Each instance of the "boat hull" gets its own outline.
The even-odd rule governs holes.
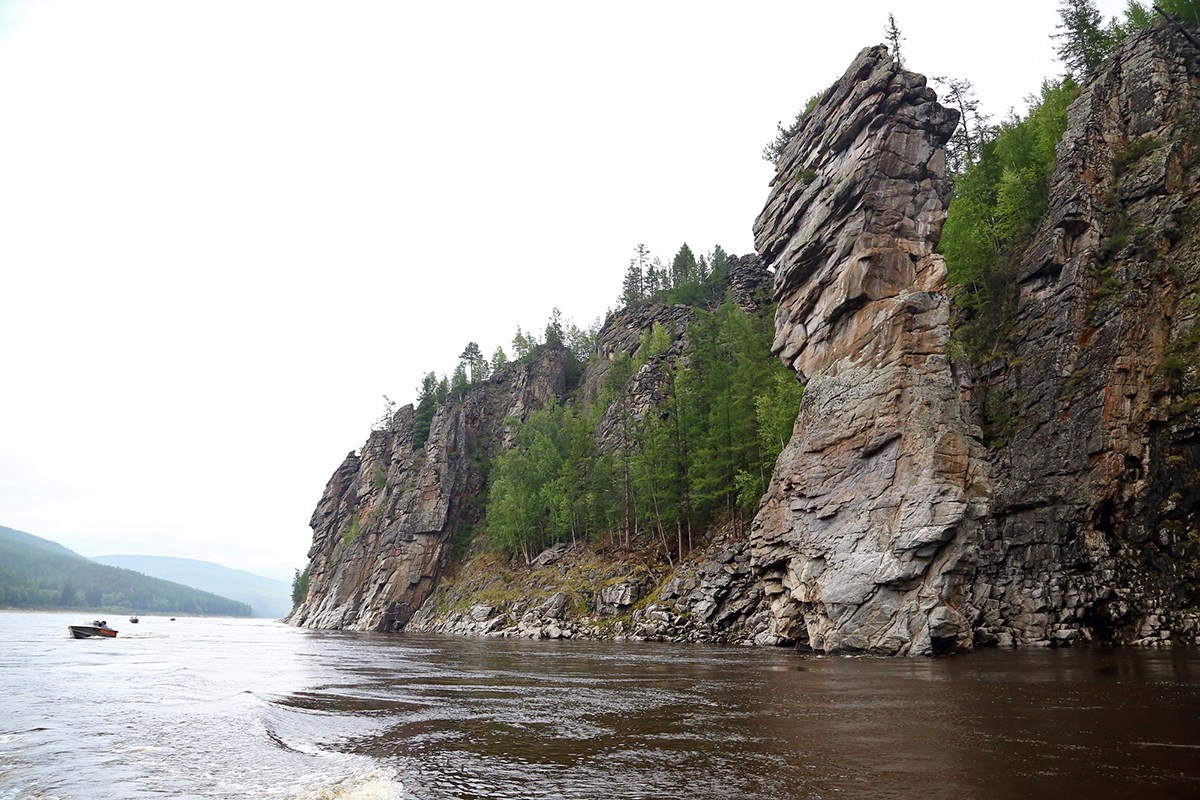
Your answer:
[[[73,638],[79,639],[86,638],[115,638],[117,634],[117,630],[107,629],[103,629],[95,626],[81,625],[69,625],[68,628]]]

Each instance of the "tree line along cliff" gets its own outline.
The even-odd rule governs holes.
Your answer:
[[[962,214],[953,211],[945,151],[961,117],[883,47],[869,48],[810,107],[779,151],[769,197],[754,226],[758,256],[734,258],[695,277],[692,304],[640,298],[606,321],[584,366],[563,345],[549,341],[435,409],[423,439],[415,435],[416,408],[401,408],[336,470],[314,514],[307,589],[289,620],[307,626],[541,635],[722,636],[825,652],[924,655],[991,645],[1065,645],[1086,641],[1149,644],[1196,643],[1200,478],[1196,316],[1200,51],[1177,19],[1132,31],[1083,80],[1048,87],[1028,118],[989,136],[961,174]],[[472,541],[518,555],[510,567],[569,574],[561,544],[590,545],[619,561],[633,550],[653,554],[659,565],[643,573],[596,570],[587,590],[532,580],[515,596],[474,603],[465,587],[451,592],[445,569]],[[1038,212],[997,233],[993,211],[1014,142],[1050,162],[1003,191],[1044,192]],[[971,246],[1005,270],[963,268]],[[977,346],[980,330],[991,330],[990,348]],[[619,630],[595,622],[622,617]],[[627,292],[645,292],[627,276]]]

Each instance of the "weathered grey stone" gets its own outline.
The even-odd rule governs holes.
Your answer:
[[[539,610],[541,616],[547,619],[556,620],[560,620],[564,618],[569,599],[567,594],[560,592],[556,592],[542,604]]]
[[[486,482],[472,455],[493,449],[508,435],[502,421],[508,417],[523,418],[532,410],[563,400],[569,355],[563,347],[546,346],[533,362],[512,366],[483,383],[473,386],[461,401],[442,406],[434,417],[426,444],[415,448],[413,439],[414,407],[401,407],[385,429],[372,431],[360,453],[351,453],[332,476],[309,524],[313,529],[308,596],[285,620],[293,624],[314,628],[345,628],[363,630],[397,630],[403,627],[437,585],[454,529],[479,521],[462,517]]]
[[[978,527],[965,517],[968,504],[987,504],[979,485],[987,470],[983,452],[946,352],[949,333],[944,261],[934,254],[951,188],[944,176],[943,146],[958,121],[957,113],[941,107],[921,76],[901,70],[882,46],[862,51],[846,73],[822,97],[780,159],[770,198],[755,224],[756,243],[764,259],[775,266],[776,337],[773,349],[807,384],[794,436],[777,463],[774,478],[753,528],[753,562],[763,580],[776,619],[775,636],[786,640],[797,615],[806,621],[802,641],[826,651],[916,655],[971,646],[965,625],[949,646],[931,632],[931,612],[952,602]],[[939,632],[949,624],[939,616]]]
[[[566,544],[547,549],[534,558],[532,562],[532,566],[537,567],[543,567],[554,563],[559,560],[561,553],[565,550]]]
[[[627,580],[622,582],[603,587],[599,593],[597,612],[602,615],[610,616],[620,613],[634,604],[641,598],[641,585],[635,580]]]
[[[1200,229],[1200,171],[1197,167],[1197,121],[1200,117],[1200,68],[1194,48],[1174,29],[1161,23],[1127,39],[1089,81],[1068,112],[1068,128],[1059,146],[1048,209],[1021,271],[1015,359],[994,364],[972,391],[980,408],[998,403],[1021,423],[993,456],[991,509],[963,608],[981,630],[998,631],[1001,643],[1036,644],[1093,640],[1132,644],[1168,640],[1195,643],[1186,609],[1197,604],[1199,509],[1200,421],[1195,413],[1196,349],[1180,348],[1200,318]],[[1164,363],[1173,350],[1192,367],[1171,379]]]

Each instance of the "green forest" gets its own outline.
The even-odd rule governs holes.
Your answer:
[[[990,125],[988,117],[981,115],[969,81],[940,79],[942,101],[961,112],[963,119],[947,150],[955,188],[939,249],[946,258],[949,282],[956,308],[954,338],[963,353],[977,363],[1002,354],[1013,324],[1018,296],[1016,274],[1047,206],[1057,146],[1067,128],[1067,109],[1088,77],[1125,38],[1153,23],[1159,15],[1151,6],[1130,0],[1122,17],[1105,22],[1092,0],[1061,0],[1059,10],[1060,23],[1052,37],[1065,72],[1062,76],[1045,80],[1038,94],[1030,97],[1026,114],[1012,113],[998,125]],[[1200,25],[1200,0],[1159,0],[1156,8],[1195,25]],[[1141,155],[1132,148],[1120,158],[1133,159]]]
[[[100,612],[182,614],[251,617],[251,608],[246,604],[164,580],[153,578],[131,570],[99,564],[45,539],[0,526],[0,608]]]
[[[626,310],[652,303],[687,305],[694,312],[685,332],[658,325],[646,332],[634,356],[617,356],[605,374],[600,396],[580,397],[576,389],[561,406],[531,413],[525,421],[510,420],[515,446],[491,459],[481,525],[456,541],[459,553],[470,537],[482,537],[493,549],[530,558],[543,548],[564,541],[624,546],[653,541],[669,561],[690,550],[694,533],[719,523],[743,529],[755,513],[778,456],[791,435],[804,388],[770,353],[774,306],[762,297],[758,313],[749,314],[726,297],[726,253],[719,247],[698,258],[685,242],[669,265],[638,244],[624,278],[617,306]],[[992,125],[966,78],[934,78],[942,103],[960,110],[962,121],[946,149],[955,189],[939,250],[945,256],[954,306],[953,343],[978,362],[996,356],[1010,329],[1017,299],[1016,272],[1047,205],[1057,146],[1066,128],[1066,111],[1089,75],[1126,37],[1153,23],[1159,12],[1131,0],[1122,18],[1105,22],[1091,0],[1060,0],[1058,31],[1051,35],[1065,73],[1045,81],[1024,112]],[[476,342],[470,342],[451,376],[428,373],[419,388],[415,419],[415,444],[424,445],[437,409],[512,362],[501,347],[488,359]],[[581,329],[554,310],[543,334],[518,330],[512,341],[512,361],[525,362],[546,346],[567,346],[576,362],[572,377],[577,379],[593,356],[601,321]],[[649,369],[661,388],[661,401],[653,413],[635,414],[630,407],[629,380]],[[763,158],[775,162],[819,99],[818,93],[764,149]],[[1163,0],[1157,7],[1200,25],[1200,0]],[[894,17],[889,16],[888,39],[898,59],[902,39]],[[618,443],[603,451],[598,440]],[[391,401],[380,422],[391,418]]]
[[[530,555],[557,541],[616,541],[629,548],[640,535],[657,540],[668,559],[690,549],[694,533],[720,519],[741,527],[753,516],[781,449],[791,435],[803,391],[795,376],[768,351],[773,330],[769,305],[765,313],[750,315],[727,299],[714,310],[698,307],[687,333],[681,359],[667,355],[680,333],[659,325],[645,334],[635,357],[617,356],[605,374],[601,397],[583,406],[576,404],[533,412],[523,424],[513,420],[516,446],[498,456],[492,468],[486,518],[490,541],[501,550]],[[646,367],[657,371],[663,398],[657,408],[637,419],[630,406],[629,378]],[[599,451],[595,432],[606,409],[617,431],[615,452]]]
[[[508,419],[515,446],[491,459],[481,525],[457,539],[460,553],[468,538],[478,536],[494,549],[531,558],[547,546],[566,541],[629,547],[653,544],[670,560],[691,549],[696,533],[719,521],[743,528],[755,513],[779,453],[790,437],[803,390],[795,375],[770,354],[774,308],[769,297],[758,298],[758,311],[750,314],[726,296],[728,256],[720,246],[698,258],[685,242],[668,265],[638,245],[626,273],[619,302],[624,312],[650,305],[666,310],[684,304],[692,315],[684,331],[659,322],[645,333],[634,355],[619,355],[608,364],[600,390],[585,398],[577,384],[595,350],[599,322],[583,331],[554,311],[541,336],[518,329],[513,341],[514,362],[529,361],[545,347],[566,346],[575,364],[569,370],[569,392],[563,405],[531,413],[526,420]],[[511,362],[501,348],[487,362],[476,343],[469,343],[452,378],[428,373],[419,389],[413,432],[417,444],[424,444],[436,409]],[[637,414],[631,406],[630,379],[641,372],[650,376],[662,398],[650,413]],[[616,442],[605,450],[598,442]]]

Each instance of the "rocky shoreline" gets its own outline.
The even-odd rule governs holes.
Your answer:
[[[675,567],[656,562],[651,552],[597,551],[590,546],[562,544],[542,552],[530,565],[481,551],[468,558],[453,577],[447,578],[406,626],[405,631],[456,635],[556,639],[594,639],[644,641],[703,642],[770,645],[791,644],[770,633],[769,612],[750,563],[748,537],[721,532]]]
[[[1162,647],[1200,644],[1200,128],[1200,54],[1174,29],[1160,24],[1128,38],[1092,75],[1069,108],[1044,215],[1017,272],[1012,340],[986,364],[971,363],[956,351],[947,263],[937,251],[952,189],[942,149],[958,121],[921,76],[903,69],[882,46],[867,48],[816,102],[780,158],[767,203],[755,224],[756,255],[731,260],[727,288],[734,302],[751,305],[770,282],[776,304],[773,352],[806,383],[798,417],[750,530],[708,531],[680,563],[668,563],[655,544],[631,551],[609,545],[562,545],[525,561],[478,550],[456,566],[453,540],[486,529],[487,462],[512,441],[504,420],[569,401],[566,353],[550,347],[532,362],[509,366],[436,413],[426,441],[414,438],[413,408],[404,408],[336,471],[312,519],[311,590],[287,621],[308,627],[496,636],[726,642],[793,646],[826,653],[927,656],[991,646],[1065,646],[1087,642]],[[660,408],[666,391],[660,359],[682,359],[689,308],[652,304],[623,310],[605,324],[581,381],[581,397],[596,397],[615,358],[630,356],[656,324],[679,332],[667,351],[643,364],[622,388],[626,412],[636,422]],[[612,406],[600,410],[595,446],[616,453],[623,431]],[[1006,431],[1000,438],[983,436],[988,421]]]

